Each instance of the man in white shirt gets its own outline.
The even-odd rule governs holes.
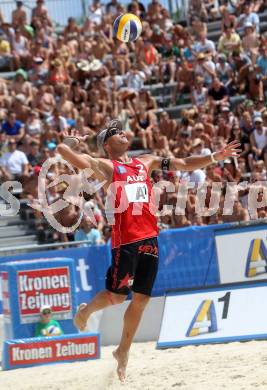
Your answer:
[[[208,39],[207,38],[206,32],[203,32],[203,31],[199,33],[199,40],[193,47],[193,49],[197,54],[202,53],[206,53],[208,52],[212,54],[213,57],[215,54],[215,46],[214,42]]]
[[[125,75],[125,80],[127,84],[127,88],[136,92],[139,92],[142,87],[143,87],[146,77],[144,72],[138,70],[138,67],[134,66],[133,66],[131,70]]]
[[[9,151],[3,154],[3,155],[0,159],[0,165],[2,169],[6,180],[11,180],[13,179],[18,180],[28,176],[29,163],[26,155],[24,152],[17,150],[17,145],[15,139],[10,139],[8,145]]]

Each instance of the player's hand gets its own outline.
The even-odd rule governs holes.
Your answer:
[[[62,131],[63,138],[76,138],[79,142],[83,142],[86,141],[89,136],[88,134],[81,136],[78,130],[72,129],[70,130],[66,130]]]
[[[231,157],[239,157],[239,156],[242,151],[243,150],[238,148],[242,145],[237,141],[235,140],[226,145],[221,151],[215,153],[214,156],[214,157],[217,161],[224,160]]]

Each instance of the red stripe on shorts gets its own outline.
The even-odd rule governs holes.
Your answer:
[[[117,281],[117,277],[119,264],[120,254],[120,247],[118,247],[117,250],[115,257],[115,264],[113,276],[113,280],[112,289],[116,290]]]

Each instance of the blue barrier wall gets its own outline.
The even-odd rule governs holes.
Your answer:
[[[211,285],[219,283],[219,276],[215,244],[214,233],[218,225],[200,226],[162,231],[159,237],[160,261],[160,265],[158,274],[154,289],[154,295],[162,295],[167,289],[178,288],[196,287],[201,286]]]
[[[199,226],[186,228],[165,230],[160,233],[159,238],[159,243],[160,263],[158,275],[153,292],[153,296],[158,296],[163,295],[167,289],[206,286],[219,283],[219,273],[218,269],[214,235],[217,229],[227,228],[230,224],[221,225]],[[106,271],[110,263],[111,254],[109,245],[102,245],[100,246],[95,246],[57,250],[52,250],[0,258],[0,272],[1,270],[1,265],[12,260],[45,258],[66,257],[75,259],[77,294],[77,302],[79,303],[90,300],[99,290],[104,289]]]

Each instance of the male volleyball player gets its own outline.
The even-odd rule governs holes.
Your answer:
[[[89,303],[80,305],[74,320],[76,327],[81,331],[85,329],[87,321],[91,314],[110,305],[122,303],[132,290],[132,299],[124,315],[124,325],[120,344],[113,354],[118,363],[117,370],[118,376],[121,381],[125,379],[128,356],[131,344],[141,319],[144,310],[150,298],[158,267],[158,248],[157,239],[158,231],[156,218],[150,210],[150,204],[152,187],[150,180],[150,174],[154,169],[190,171],[205,167],[210,164],[231,157],[238,156],[240,144],[235,141],[230,143],[220,151],[207,156],[198,156],[181,159],[173,158],[169,159],[151,155],[143,155],[138,158],[128,158],[127,151],[129,143],[121,124],[118,120],[113,120],[106,129],[102,130],[98,136],[98,146],[109,158],[94,158],[85,154],[77,154],[73,149],[83,138],[74,131],[66,135],[62,143],[58,145],[58,151],[64,159],[79,169],[91,168],[94,172],[96,178],[101,182],[106,179],[106,190],[111,183],[118,182],[122,184],[115,195],[115,207],[126,199],[128,207],[123,211],[114,213],[115,223],[112,230],[112,264],[106,274],[106,289],[98,293]],[[139,214],[135,211],[140,207]]]

